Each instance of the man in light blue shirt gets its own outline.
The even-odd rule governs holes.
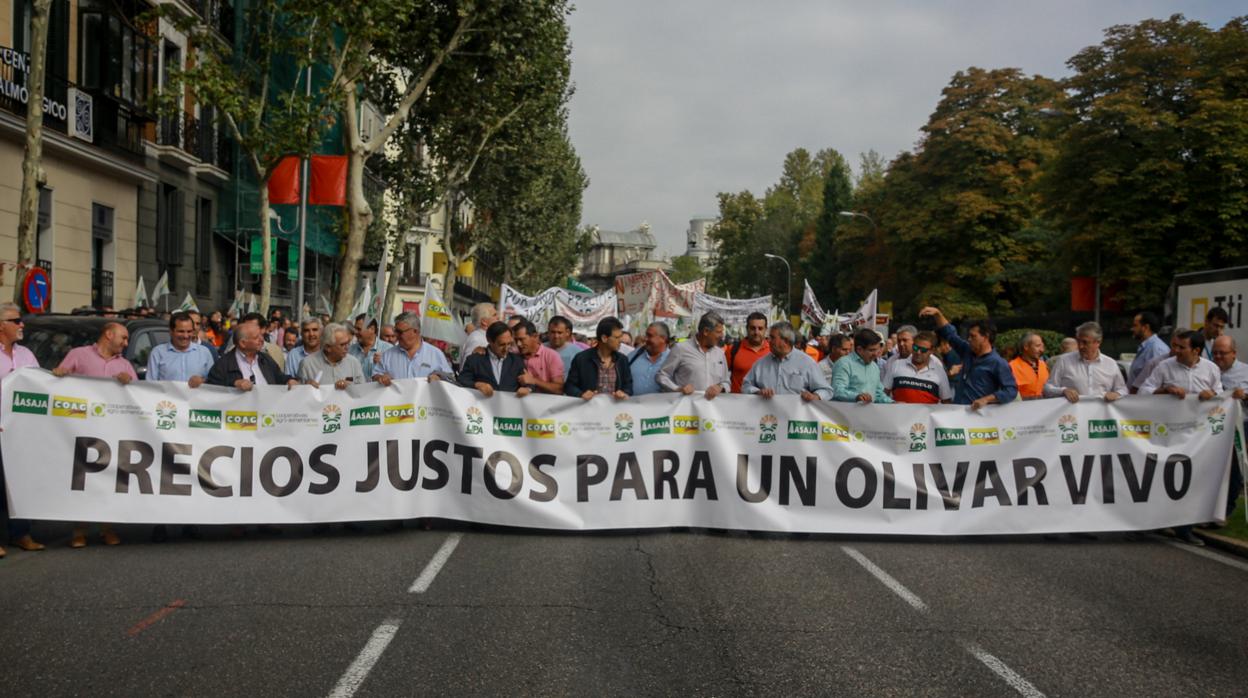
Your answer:
[[[853,335],[854,351],[838,360],[833,368],[832,381],[834,400],[842,402],[883,403],[891,403],[892,399],[884,392],[879,365],[875,359],[876,353],[881,343],[880,337],[873,329],[861,328]]]
[[[323,328],[319,319],[313,317],[305,320],[301,326],[302,343],[289,351],[286,358],[285,372],[293,376],[299,376],[299,366],[306,357],[321,350],[322,332]]]
[[[558,353],[564,365],[564,376],[569,374],[572,360],[576,355],[588,347],[575,341],[573,337],[573,328],[571,322],[563,316],[555,315],[550,320],[548,324],[548,339],[547,346]]]
[[[644,345],[636,349],[629,358],[630,370],[632,375],[634,396],[661,392],[661,388],[657,381],[657,376],[667,359],[671,350],[669,346],[670,331],[664,322],[654,322],[647,327]]]
[[[352,344],[350,348],[350,354],[360,361],[366,380],[371,380],[373,372],[377,365],[375,357],[382,354],[395,345],[378,338],[378,324],[375,318],[362,325],[358,333],[357,342]]]
[[[757,360],[744,379],[741,392],[767,398],[784,394],[799,394],[804,401],[831,400],[834,394],[814,360],[803,352],[793,350],[796,339],[796,333],[791,323],[782,321],[772,325],[769,331],[770,354]]]
[[[1156,335],[1159,322],[1155,314],[1145,311],[1134,315],[1131,331],[1134,337],[1140,344],[1135,357],[1132,361],[1128,374],[1127,384],[1131,393],[1137,393],[1147,376],[1147,367],[1160,357],[1166,356],[1169,352],[1169,346]]]
[[[214,362],[210,350],[197,341],[197,333],[193,320],[187,312],[177,312],[172,315],[170,322],[170,331],[171,341],[154,347],[149,354],[145,379],[149,381],[186,381],[191,388],[196,388],[203,383]]]
[[[441,350],[422,340],[418,315],[410,312],[401,314],[396,320],[395,326],[398,337],[398,345],[389,349],[383,353],[380,365],[374,368],[373,379],[387,386],[395,379],[427,378],[432,382],[445,378],[453,381],[453,373],[449,363]]]

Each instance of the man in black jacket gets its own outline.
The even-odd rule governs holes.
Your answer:
[[[495,391],[514,392],[518,398],[531,393],[531,388],[520,385],[519,376],[525,372],[525,362],[520,353],[511,353],[512,333],[507,324],[497,320],[486,329],[487,349],[486,353],[474,353],[465,358],[464,365],[459,374],[458,381],[461,386],[478,389],[488,399]]]
[[[233,387],[243,391],[250,391],[254,385],[278,385],[285,384],[290,388],[300,383],[296,377],[285,374],[275,361],[263,351],[264,341],[261,329],[253,323],[241,323],[235,331],[234,348],[221,356],[209,372],[206,382],[211,385]]]
[[[571,396],[578,396],[588,401],[600,393],[609,394],[618,399],[626,399],[633,394],[632,375],[625,356],[618,351],[623,335],[623,324],[613,316],[601,320],[596,330],[597,346],[579,353],[572,360],[564,386],[564,394]]]

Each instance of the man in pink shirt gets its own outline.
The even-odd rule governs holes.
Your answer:
[[[0,380],[16,369],[26,367],[38,367],[37,359],[29,349],[16,343],[24,337],[24,327],[20,308],[12,303],[0,304]],[[3,465],[0,461],[0,506],[7,521],[9,539],[10,543],[26,551],[36,551],[43,550],[45,546],[33,540],[30,534],[31,524],[29,520],[15,519],[9,518],[7,500],[5,494]],[[4,557],[5,553],[4,549],[0,547],[0,557]]]
[[[543,393],[563,394],[564,366],[560,355],[554,350],[542,344],[535,325],[531,321],[525,320],[516,324],[513,330],[516,344],[525,360],[526,371],[519,378],[520,383]]]
[[[65,357],[59,366],[52,371],[54,376],[76,375],[96,377],[113,377],[124,386],[138,377],[132,365],[124,354],[129,337],[127,328],[122,323],[110,322],[102,327],[100,336],[94,344],[73,349]],[[86,547],[86,524],[79,523],[75,525],[70,545],[73,549]],[[121,541],[109,524],[101,524],[100,531],[101,540],[107,545],[118,545]]]

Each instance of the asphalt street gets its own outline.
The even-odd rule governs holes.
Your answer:
[[[1197,552],[1151,535],[1108,535],[1092,541],[1052,541],[1037,537],[930,539],[754,536],[697,531],[651,531],[581,535],[480,528],[446,522],[427,531],[410,524],[399,532],[334,530],[321,536],[302,526],[235,539],[222,530],[205,530],[205,539],[147,543],[147,527],[120,527],[125,545],[68,550],[65,525],[38,525],[52,545],[40,554],[11,549],[0,565],[0,632],[5,696],[111,695],[368,696],[419,695],[879,695],[1036,696],[1245,695],[1248,691],[1248,562],[1216,552]]]

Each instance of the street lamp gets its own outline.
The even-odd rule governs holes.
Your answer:
[[[784,263],[786,268],[786,276],[787,282],[785,294],[786,304],[784,310],[784,315],[787,322],[791,305],[791,293],[792,287],[791,268],[789,262],[783,256],[765,253],[764,257],[770,259],[777,259]]]
[[[860,217],[865,219],[871,223],[874,231],[878,234],[878,226],[871,216],[863,212],[851,211],[840,211],[838,215],[844,218],[849,218]]]

